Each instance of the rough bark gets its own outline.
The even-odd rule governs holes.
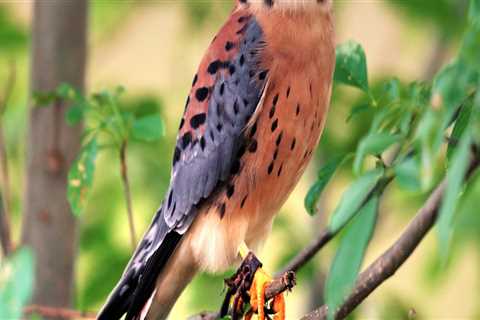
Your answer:
[[[35,286],[32,303],[46,306],[69,307],[73,299],[74,264],[76,253],[77,222],[70,209],[67,199],[67,177],[69,168],[80,148],[81,126],[69,127],[63,119],[67,106],[64,102],[58,101],[49,107],[31,106],[27,150],[27,175],[25,201],[25,211],[23,217],[22,244],[32,248],[35,256]],[[85,83],[85,75],[87,32],[87,0],[53,0],[45,1],[37,0],[34,4],[34,13],[32,31],[31,82],[31,92],[45,92],[54,90],[61,82],[69,83],[83,92]]]

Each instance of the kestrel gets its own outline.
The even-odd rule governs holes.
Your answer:
[[[330,100],[335,59],[334,33],[331,0],[236,0],[233,11],[208,48],[194,77],[181,122],[174,152],[170,186],[162,204],[97,319],[120,319],[126,313],[126,319],[165,319],[185,287],[199,271],[215,272],[224,270],[240,261],[239,254],[244,259],[250,248],[256,249],[270,231],[274,217],[300,178],[312,156],[324,126]],[[257,308],[259,319],[264,319],[262,290],[270,278],[260,269],[256,272],[252,290],[252,301],[260,299]],[[285,318],[280,298],[277,319]]]

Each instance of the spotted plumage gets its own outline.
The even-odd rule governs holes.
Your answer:
[[[237,247],[244,241],[254,248],[267,234],[274,216],[297,182],[305,168],[322,131],[329,102],[334,61],[334,43],[329,1],[272,0],[268,1],[238,0],[235,9],[212,42],[193,79],[181,121],[173,156],[171,180],[165,199],[140,243],[117,286],[100,314],[99,319],[117,319],[127,312],[126,319],[161,319],[165,318],[177,297],[198,270],[218,271],[223,270],[237,261]]]

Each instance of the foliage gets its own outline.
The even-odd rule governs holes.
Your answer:
[[[378,210],[378,196],[371,198],[353,219],[346,229],[343,235],[335,257],[332,263],[329,275],[325,287],[325,291],[326,301],[329,306],[337,306],[341,304],[344,298],[352,288],[354,284],[369,242],[372,236],[376,221]],[[333,317],[335,308],[329,308],[329,317]]]
[[[73,126],[78,124],[83,120],[87,120],[82,137],[83,145],[80,153],[69,172],[68,197],[73,212],[78,216],[84,211],[93,182],[97,152],[99,150],[112,148],[117,151],[120,157],[129,141],[134,140],[142,142],[151,142],[160,139],[165,133],[163,121],[157,112],[145,115],[138,116],[130,112],[121,110],[119,99],[124,90],[121,86],[113,91],[103,91],[93,94],[89,97],[85,97],[77,90],[66,84],[62,84],[55,91],[35,94],[34,99],[38,106],[47,106],[58,101],[65,101],[71,104],[65,115],[67,123]]]
[[[336,50],[336,63],[334,79],[337,83],[342,83],[356,87],[367,92],[368,90],[368,80],[365,54],[362,47],[358,44],[350,40],[349,42],[339,45]]]
[[[338,168],[340,166],[349,158],[349,155],[343,155],[341,156],[336,156],[318,172],[317,178],[317,182],[311,187],[305,198],[305,207],[310,215],[314,215],[316,210],[316,204],[320,196]]]
[[[386,80],[380,93],[371,90],[368,83],[366,58],[361,45],[351,42],[337,46],[337,64],[334,78],[337,84],[348,85],[362,90],[367,98],[365,103],[353,107],[348,120],[353,119],[363,112],[371,112],[373,116],[368,132],[359,142],[354,156],[353,172],[359,177],[346,189],[326,228],[334,235],[341,232],[342,237],[326,283],[325,294],[329,308],[329,318],[333,317],[335,311],[349,292],[354,284],[370,238],[375,226],[379,198],[391,180],[396,180],[401,188],[413,192],[427,193],[438,179],[433,169],[439,167],[447,176],[447,185],[438,220],[439,249],[441,257],[445,260],[454,230],[459,197],[465,185],[463,178],[467,170],[472,146],[479,142],[480,118],[480,72],[478,56],[480,36],[477,14],[479,1],[471,1],[469,24],[459,53],[456,58],[436,75],[432,83],[413,82],[404,86],[396,79]],[[306,209],[311,215],[326,184],[338,169],[339,159],[334,158],[320,170],[317,181],[307,195],[305,202]],[[447,148],[447,153],[441,152]]]
[[[26,46],[28,38],[25,30],[22,29],[11,17],[11,12],[4,5],[0,4],[0,54],[15,54],[17,53]]]
[[[21,248],[2,263],[0,267],[0,319],[20,319],[22,315],[23,307],[29,300],[32,293],[34,266],[34,261],[32,252],[26,248]]]

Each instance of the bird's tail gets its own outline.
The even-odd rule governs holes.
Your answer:
[[[126,313],[125,320],[136,319],[138,320],[143,308],[150,298],[154,291],[157,278],[173,254],[183,236],[175,231],[169,231],[162,217],[162,207],[157,212],[150,227],[142,240],[138,246],[131,260],[127,266],[120,280],[111,293],[107,301],[97,316],[97,320],[115,320],[119,319]]]

